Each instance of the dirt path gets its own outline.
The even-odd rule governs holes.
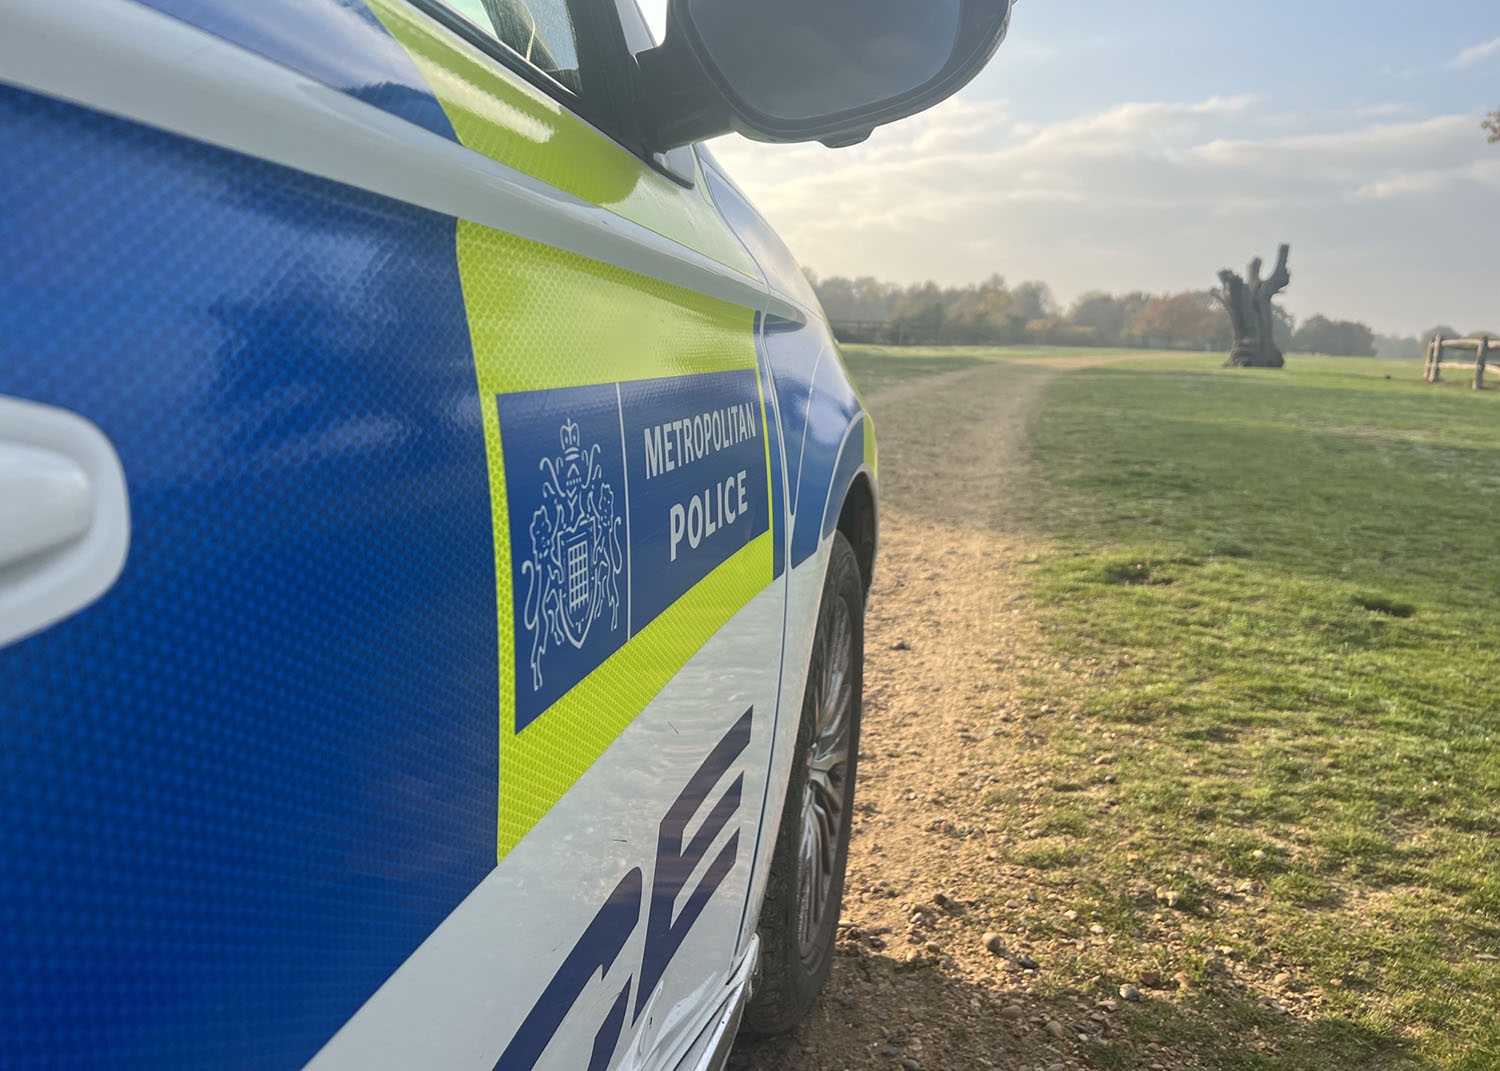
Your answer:
[[[904,383],[868,399],[879,429],[882,470],[882,547],[868,621],[865,715],[855,823],[838,955],[829,987],[808,1020],[789,1038],[742,1044],[733,1065],[738,1071],[797,1069],[1050,1069],[1084,1067],[1073,1039],[1081,1029],[1108,1036],[1108,1017],[1080,994],[1041,996],[1031,947],[1014,924],[1046,892],[1029,886],[1024,871],[998,863],[994,851],[1005,835],[959,816],[984,812],[987,798],[1029,776],[1023,746],[1037,725],[1024,719],[1013,686],[1046,660],[1045,647],[1025,617],[1020,573],[1028,548],[1016,524],[1017,506],[1026,492],[1026,429],[1056,368],[1000,364]]]

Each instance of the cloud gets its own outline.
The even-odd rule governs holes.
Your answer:
[[[1355,197],[1383,200],[1412,197],[1425,197],[1468,184],[1477,184],[1500,190],[1500,161],[1480,160],[1456,167],[1395,173],[1368,183],[1355,191]]]
[[[1429,195],[1439,192],[1455,178],[1458,173],[1450,171],[1429,170],[1394,175],[1376,180],[1359,187],[1354,196],[1376,200]]]
[[[1024,138],[1030,138],[1033,145],[1071,145],[1094,152],[1103,147],[1114,147],[1122,142],[1143,137],[1161,139],[1170,134],[1187,130],[1204,117],[1225,117],[1245,114],[1255,106],[1258,98],[1251,94],[1231,97],[1212,97],[1204,101],[1189,103],[1165,102],[1137,102],[1125,103],[1071,120],[1049,124],[1016,124],[1015,133]]]
[[[1404,122],[1374,123],[1342,131],[1260,139],[1215,139],[1192,148],[1188,155],[1206,165],[1274,175],[1295,175],[1353,182],[1368,174],[1373,169],[1388,168],[1400,170],[1411,167],[1414,161],[1428,161],[1430,154],[1461,146],[1474,129],[1474,120],[1467,116],[1448,115]]]
[[[1495,55],[1500,54],[1500,36],[1466,48],[1459,52],[1450,62],[1450,66],[1454,68],[1464,68],[1476,65]]]
[[[1045,123],[1019,121],[1004,102],[960,96],[911,120],[878,130],[868,143],[837,151],[815,146],[765,146],[727,138],[714,151],[805,263],[823,274],[874,275],[898,281],[967,282],[997,271],[1013,279],[1044,278],[1065,299],[1089,289],[1178,289],[1212,285],[1214,270],[1292,241],[1294,282],[1287,299],[1293,311],[1364,319],[1381,330],[1419,331],[1429,321],[1494,319],[1493,266],[1471,248],[1474,220],[1492,217],[1500,164],[1466,115],[1392,121],[1393,110],[1272,115],[1253,96],[1130,102]]]

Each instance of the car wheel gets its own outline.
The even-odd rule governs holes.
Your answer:
[[[842,533],[835,533],[821,600],[789,784],[760,921],[762,959],[761,978],[745,1015],[746,1029],[753,1033],[780,1033],[794,1026],[811,1008],[829,974],[842,896],[849,843],[860,724],[863,656],[863,587],[854,551]]]

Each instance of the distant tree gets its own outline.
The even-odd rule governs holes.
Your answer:
[[[1135,316],[1130,325],[1130,333],[1143,344],[1168,348],[1206,350],[1228,345],[1230,330],[1212,293],[1205,291],[1185,291],[1174,295],[1154,298]]]
[[[1076,326],[1092,331],[1099,343],[1106,344],[1117,344],[1125,329],[1128,314],[1125,300],[1100,291],[1092,291],[1081,295],[1075,302],[1067,318]]]
[[[1099,291],[1086,292],[1063,314],[1046,283],[1031,280],[1011,287],[999,273],[969,285],[941,287],[932,282],[902,286],[870,277],[819,276],[810,268],[802,268],[842,341],[932,344],[1006,345],[1027,342],[1058,345],[1133,345],[1206,350],[1229,348],[1233,341],[1230,321],[1219,312],[1218,291],[1188,291],[1156,296],[1138,291],[1115,295]],[[1319,341],[1315,347],[1326,352],[1370,352],[1361,348],[1363,325],[1342,323],[1314,317],[1320,331],[1332,325],[1345,332]],[[1286,310],[1275,304],[1269,306],[1274,340],[1282,350],[1294,348],[1298,325]],[[1444,326],[1445,336],[1456,337],[1458,332]]]
[[[1421,346],[1424,353],[1434,337],[1440,335],[1445,338],[1451,338],[1464,337],[1454,328],[1447,325],[1439,325],[1424,332],[1421,338]]]
[[[860,319],[889,319],[901,294],[901,287],[876,279],[871,276],[861,276],[852,282],[852,294]]]
[[[855,321],[883,323],[890,319],[895,301],[901,292],[900,288],[867,276],[852,280],[838,276],[818,279],[811,271],[805,270],[826,313],[831,320],[844,322]]]
[[[945,292],[945,296],[949,297],[944,324],[944,336],[957,343],[978,344],[995,344],[1020,341],[1025,338],[1025,321],[1015,310],[1015,302],[1002,276],[993,274],[980,284]]]
[[[820,280],[816,279],[810,280],[828,318],[834,320],[844,321],[860,319],[854,312],[854,298],[851,280],[836,276]]]
[[[1039,281],[1029,281],[1016,285],[1011,291],[1014,313],[1027,321],[1052,318],[1057,312],[1057,305],[1048,285]]]
[[[1320,315],[1316,315],[1303,322],[1294,335],[1292,345],[1294,349],[1300,352],[1362,357],[1375,355],[1374,334],[1370,328],[1361,323],[1350,321],[1334,321]]]
[[[1414,336],[1401,336],[1376,334],[1374,339],[1375,355],[1379,358],[1409,360],[1420,359],[1423,355],[1423,342]]]
[[[1273,340],[1277,347],[1284,351],[1292,349],[1292,341],[1296,328],[1296,322],[1295,317],[1278,304],[1273,302],[1271,306],[1273,334]]]
[[[1500,108],[1486,115],[1481,125],[1488,135],[1488,142],[1493,143],[1500,143]]]
[[[1152,295],[1137,290],[1124,295],[1118,299],[1124,318],[1124,322],[1118,342],[1123,343],[1141,343],[1141,339],[1135,331],[1134,326],[1140,315],[1153,299]]]
[[[946,312],[943,292],[932,282],[910,287],[896,300],[890,319],[898,341],[909,343],[937,343],[943,341],[942,334]]]

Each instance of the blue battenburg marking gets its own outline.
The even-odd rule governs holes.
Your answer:
[[[817,549],[820,535],[828,535],[838,518],[838,509],[855,470],[864,459],[864,436],[861,429],[847,439],[854,452],[843,452],[850,423],[859,419],[859,400],[821,327],[804,327],[797,334],[811,337],[801,341],[802,347],[823,337],[808,397],[802,436],[801,468],[792,519],[792,567],[803,564]],[[787,338],[769,331],[765,336],[772,368],[781,368],[776,339]],[[837,471],[841,453],[853,465],[844,472]],[[832,510],[832,521],[825,524],[825,510]],[[797,343],[792,341],[785,353],[795,353]]]
[[[770,526],[763,418],[755,370],[747,370],[501,395],[496,398],[509,504],[517,676],[516,731],[522,730],[687,591]]]
[[[765,351],[765,361],[774,383],[787,473],[786,506],[788,512],[794,514],[798,508],[805,434],[812,400],[812,380],[825,340],[819,331],[802,324],[768,315],[761,340]]]
[[[833,475],[823,517],[821,533],[822,539],[831,536],[837,525],[845,495],[864,459],[864,439],[866,432],[866,420],[858,417],[842,447]]]
[[[0,1066],[7,1071],[110,1071],[302,1067],[495,865],[499,679],[489,474],[451,218],[56,101],[0,86],[0,393],[72,409],[97,424],[117,448],[131,492],[130,556],[114,589],[80,614],[0,651]]]

